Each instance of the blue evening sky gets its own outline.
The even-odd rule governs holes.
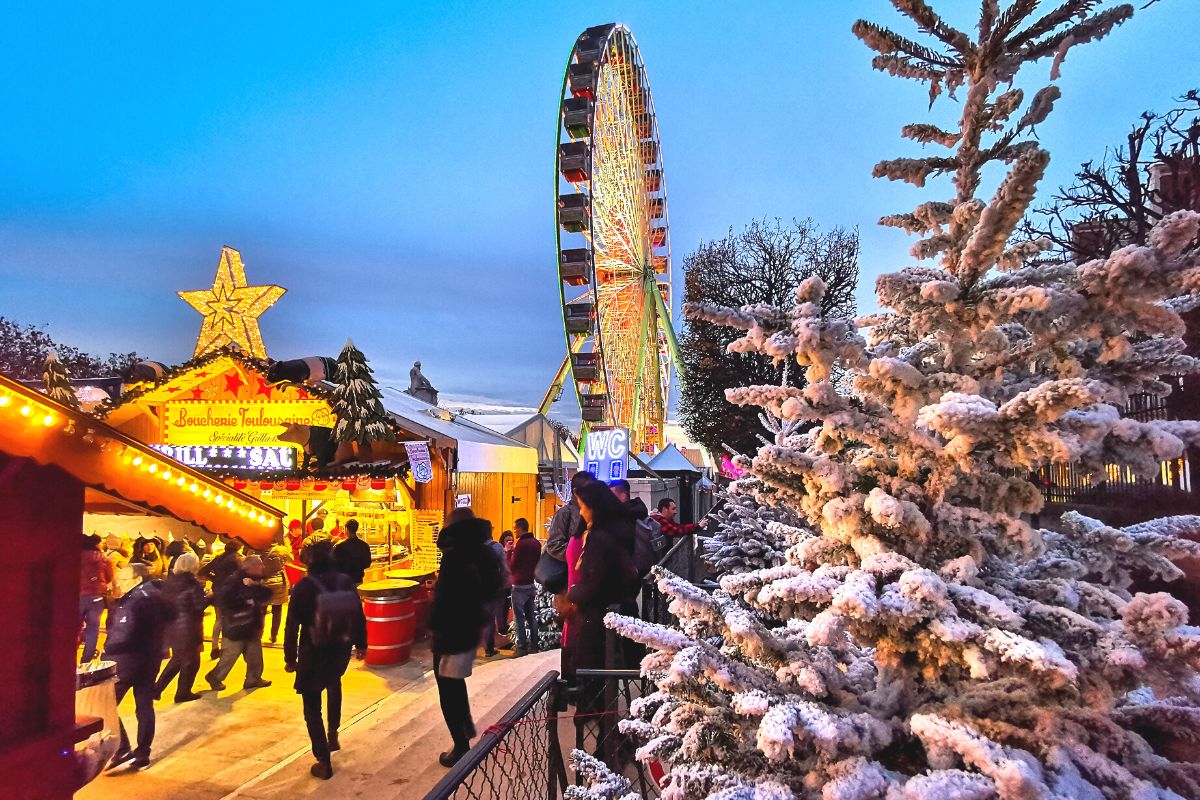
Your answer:
[[[0,66],[4,122],[0,133],[0,315],[46,326],[55,338],[95,351],[132,350],[173,364],[189,357],[201,319],[174,292],[209,287],[222,243],[242,250],[251,283],[279,283],[289,293],[261,318],[264,337],[273,358],[337,353],[348,336],[365,351],[383,382],[406,387],[408,366],[417,358],[443,394],[535,405],[563,354],[552,226],[552,152],[562,70],[575,36],[587,26],[615,20],[630,25],[644,53],[663,135],[675,269],[696,245],[761,216],[813,217],[822,224],[860,227],[863,237],[861,307],[869,309],[875,275],[911,263],[905,234],[877,227],[877,217],[950,193],[944,182],[923,191],[870,178],[873,162],[918,151],[897,136],[902,124],[929,119],[921,87],[871,71],[869,53],[849,32],[860,15],[914,33],[884,0],[791,0],[782,2],[402,3],[23,3],[9,9]],[[1196,81],[1200,2],[1165,0],[1142,12],[1103,43],[1072,50],[1065,65],[1059,110],[1039,131],[1055,158],[1043,194],[1122,136],[1143,108],[1162,108]],[[959,27],[972,25],[977,0],[935,2]],[[1032,67],[1023,84],[1036,91],[1047,78],[1049,62]],[[958,106],[939,100],[934,119],[946,120]]]

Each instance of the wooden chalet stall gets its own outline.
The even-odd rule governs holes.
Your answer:
[[[427,435],[453,457],[449,491],[451,505],[469,505],[477,516],[491,520],[496,538],[505,530],[511,530],[515,519],[524,517],[533,525],[538,518],[539,494],[538,481],[539,465],[538,450],[480,424],[467,415],[456,414],[403,393],[385,395],[385,407],[400,426]]]
[[[544,536],[552,516],[562,504],[560,497],[568,495],[570,479],[579,468],[580,454],[544,414],[536,413],[506,414],[472,413],[465,416],[474,422],[535,449],[538,457],[537,508],[535,517],[529,517],[534,532]]]
[[[108,422],[164,454],[215,476],[308,526],[320,515],[326,530],[333,533],[350,519],[358,520],[360,537],[370,544],[377,563],[367,579],[378,577],[391,566],[437,569],[436,534],[442,524],[450,484],[447,464],[454,454],[420,431],[393,419],[396,442],[372,442],[369,447],[338,446],[331,438],[335,420],[331,404],[331,385],[319,379],[310,381],[272,380],[273,363],[225,347],[169,370],[155,380],[133,385],[106,410]],[[422,462],[413,470],[410,454]]]
[[[0,771],[6,776],[2,796],[16,800],[67,800],[83,779],[75,765],[74,746],[99,727],[99,721],[75,719],[76,660],[80,622],[77,601],[80,544],[85,510],[90,503],[118,503],[146,514],[170,515],[210,532],[238,539],[253,547],[264,547],[280,529],[282,515],[274,507],[232,489],[205,473],[183,465],[81,411],[71,409],[13,381],[0,377],[0,537],[5,555],[6,579],[0,582],[0,602],[8,617],[0,632]]]

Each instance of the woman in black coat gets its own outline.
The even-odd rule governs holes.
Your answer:
[[[178,674],[179,678],[174,699],[177,704],[199,699],[200,695],[192,690],[199,669],[203,640],[203,617],[205,609],[211,601],[197,577],[200,561],[193,553],[183,553],[176,558],[170,575],[163,584],[162,595],[175,609],[175,616],[166,632],[166,642],[172,654],[156,683],[156,699],[160,698],[171,681]]]
[[[623,664],[607,664],[606,653],[607,630],[603,619],[610,606],[619,606],[624,613],[636,613],[636,598],[640,583],[637,567],[633,559],[634,541],[634,523],[626,510],[604,483],[594,482],[577,490],[581,515],[587,524],[583,550],[578,562],[576,583],[568,590],[567,596],[572,605],[570,621],[568,628],[574,668],[580,670],[619,668]]]
[[[449,524],[439,533],[438,546],[443,554],[431,609],[430,624],[435,675],[443,714],[453,741],[453,749],[438,756],[442,766],[453,766],[470,748],[470,741],[475,733],[464,676],[443,675],[447,657],[456,656],[455,662],[472,659],[481,641],[481,631],[489,618],[488,613],[499,591],[501,579],[498,562],[491,548],[492,528],[489,522],[474,517],[470,509],[456,509],[449,517]]]

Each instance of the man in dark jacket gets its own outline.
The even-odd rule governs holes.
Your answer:
[[[248,690],[269,686],[271,682],[263,679],[262,634],[266,611],[271,597],[271,591],[264,581],[265,570],[261,558],[249,555],[221,589],[217,598],[223,622],[223,643],[221,656],[217,666],[204,677],[214,691],[224,689],[224,681],[240,655],[246,661],[246,674],[243,689]]]
[[[470,508],[460,508],[451,513],[447,526],[440,532],[437,545],[443,554],[438,582],[435,586],[430,618],[435,679],[438,687],[442,712],[453,741],[452,749],[439,755],[439,762],[446,767],[453,766],[470,748],[470,740],[475,734],[464,675],[448,669],[442,661],[455,664],[460,660],[469,663],[480,643],[480,632],[489,618],[488,611],[501,585],[499,566],[490,546],[491,526],[488,521],[475,518]]]
[[[333,551],[334,558],[338,571],[349,577],[356,586],[363,582],[365,571],[371,566],[372,558],[370,546],[357,535],[359,524],[357,520],[352,519],[347,521],[344,529],[347,535],[346,539],[336,544]]]
[[[360,605],[355,606],[359,612],[352,627],[351,644],[313,645],[311,630],[315,621],[318,599],[322,593],[354,590],[351,579],[336,569],[332,542],[323,542],[310,549],[310,563],[307,575],[296,584],[292,591],[285,630],[284,646],[285,670],[296,673],[295,690],[302,698],[305,719],[316,763],[309,771],[315,776],[326,780],[333,775],[330,753],[340,749],[338,734],[341,712],[341,680],[349,663],[352,643],[356,658],[364,658],[366,645],[365,621]],[[321,714],[321,692],[327,693],[328,730]]]
[[[176,558],[171,574],[164,583],[161,595],[172,605],[176,616],[167,631],[167,643],[171,649],[171,657],[157,681],[155,696],[159,700],[174,676],[179,675],[174,700],[177,704],[199,699],[200,695],[192,690],[199,669],[203,644],[203,614],[210,600],[196,574],[199,567],[199,559],[194,553],[186,552]]]
[[[512,584],[512,599],[517,641],[516,656],[539,651],[539,634],[535,603],[537,587],[534,578],[534,572],[541,553],[541,545],[530,530],[528,521],[522,517],[513,522],[517,541],[509,559]]]
[[[202,581],[206,579],[211,582],[211,592],[214,597],[219,596],[229,578],[237,571],[240,561],[241,546],[234,542],[228,542],[223,551],[212,559],[200,572],[200,577]],[[220,605],[216,604],[214,608],[215,616],[212,634],[212,646],[210,658],[215,659],[221,655],[221,643],[223,623]]]
[[[145,768],[150,763],[150,751],[155,732],[154,700],[155,682],[164,654],[165,631],[174,614],[172,608],[161,596],[158,588],[149,578],[149,569],[144,563],[134,562],[127,567],[137,584],[122,596],[117,605],[115,622],[110,624],[104,657],[115,660],[117,667],[116,700],[118,704],[131,689],[134,695],[137,724],[137,748],[132,750],[124,725],[120,723],[120,745],[109,765],[110,769],[130,761],[135,769]]]

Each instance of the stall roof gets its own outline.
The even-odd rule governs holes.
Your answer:
[[[656,472],[689,472],[696,473],[701,472],[676,448],[675,444],[670,444],[651,459],[648,463],[649,468]]]
[[[103,491],[143,508],[177,517],[217,534],[231,536],[259,549],[270,544],[282,519],[282,512],[209,476],[169,458],[86,413],[65,406],[10,379],[0,376],[0,451],[63,469],[88,487]]]
[[[566,464],[577,465],[580,460],[579,452],[567,441],[561,438],[558,433],[550,424],[549,418],[542,414],[533,412],[523,413],[469,413],[462,415],[481,425],[511,438],[523,440],[525,443],[532,444],[530,437],[524,434],[527,428],[535,425],[550,431],[544,435],[558,442],[559,460]],[[542,433],[539,431],[534,434],[534,438],[542,438]],[[553,455],[546,455],[553,461]]]
[[[384,395],[385,408],[401,426],[416,433],[431,436],[440,447],[455,446],[458,452],[458,471],[463,472],[538,474],[538,455],[537,450],[483,425],[464,415],[457,415],[404,393],[390,392]]]

